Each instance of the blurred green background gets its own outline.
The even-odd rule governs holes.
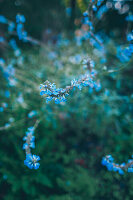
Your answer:
[[[0,95],[1,99],[1,105],[5,101],[8,105],[4,112],[0,112],[0,200],[27,200],[31,199],[36,200],[133,200],[133,175],[130,173],[126,173],[122,176],[117,173],[109,172],[101,163],[102,157],[108,154],[112,154],[118,163],[125,162],[131,157],[133,150],[133,64],[133,60],[126,64],[123,70],[110,74],[101,72],[102,65],[99,60],[93,57],[92,49],[87,42],[78,47],[73,39],[75,30],[81,26],[75,22],[82,18],[82,14],[88,7],[88,0],[31,0],[0,0],[0,14],[14,21],[17,13],[23,14],[26,18],[25,28],[31,36],[39,40],[44,44],[40,47],[35,47],[29,44],[17,43],[22,47],[22,51],[24,59],[23,63],[19,62],[15,65],[17,84],[15,87],[8,87],[1,71],[0,72],[1,91]],[[73,62],[76,55],[90,55],[96,61],[102,88],[101,92],[89,91],[88,87],[82,91],[76,90],[71,93],[65,105],[56,105],[53,103],[46,104],[44,99],[40,97],[39,90],[39,85],[47,79],[62,87],[70,83],[71,80],[83,73],[84,73],[80,62]],[[25,158],[25,154],[22,148],[23,144],[23,138],[28,127],[33,126],[38,118],[40,122],[35,132],[36,140],[36,147],[33,153],[41,157],[40,166],[39,170],[31,170],[24,166],[23,162]],[[109,13],[105,19],[104,23],[100,22],[96,28],[97,30],[104,29],[106,33],[110,36],[110,32],[117,33],[115,38],[119,43],[125,36],[126,23],[121,23],[124,19],[125,15],[119,16],[116,11],[113,15]],[[1,45],[0,54],[9,62],[13,56],[9,49],[5,48]],[[115,52],[113,47],[115,39],[109,45],[108,63],[111,63]],[[37,111],[37,115],[31,118],[27,116],[33,110]],[[73,8],[71,14],[67,16],[66,9],[69,7]],[[61,36],[65,42],[60,45],[56,45]],[[2,94],[6,91],[10,91],[10,97],[8,98]],[[10,121],[12,121],[10,127],[4,125]],[[5,30],[2,26],[0,32],[4,34]],[[130,4],[132,10],[132,2]]]

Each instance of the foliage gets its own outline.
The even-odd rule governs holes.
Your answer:
[[[21,51],[22,53],[20,57],[15,57],[15,87],[9,84],[14,77],[10,77],[6,78],[6,74],[2,67],[0,75],[1,83],[1,109],[0,116],[1,120],[0,131],[1,137],[0,141],[1,149],[0,154],[1,158],[0,165],[0,199],[7,200],[21,199],[50,200],[73,200],[104,199],[129,200],[133,198],[133,186],[132,173],[125,173],[122,177],[119,173],[109,172],[101,163],[102,157],[106,155],[111,154],[118,163],[127,162],[131,156],[133,151],[132,140],[133,142],[133,92],[132,68],[133,62],[131,58],[129,62],[120,64],[116,58],[116,49],[114,48],[116,41],[110,40],[106,47],[109,50],[107,56],[108,60],[106,64],[101,63],[101,57],[97,57],[93,52],[93,48],[86,40],[78,47],[75,41],[68,39],[65,32],[62,37],[57,37],[56,42],[51,39],[45,43],[41,43],[41,48],[36,45],[33,49],[32,44],[27,44],[28,48],[24,46]],[[52,102],[46,103],[45,98],[41,98],[40,94],[39,85],[46,80],[54,82],[60,87],[64,87],[70,83],[73,79],[85,73],[88,69],[84,67],[83,61],[87,58],[95,61],[95,68],[102,87],[100,91],[96,91],[90,88],[86,87],[79,91],[78,89],[72,90],[67,98],[67,102],[59,104]],[[38,119],[38,124],[34,132],[36,139],[36,147],[33,152],[41,157],[39,170],[31,170],[25,166],[23,162],[25,158],[22,139],[25,135],[27,128],[35,125]],[[4,69],[5,70],[14,57],[13,51],[6,49],[4,54],[6,62]],[[21,41],[17,42],[22,45]]]

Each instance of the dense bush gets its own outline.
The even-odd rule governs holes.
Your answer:
[[[104,41],[106,46],[107,52],[104,60],[104,54],[98,57],[97,48],[90,45],[89,41],[81,37],[81,43],[79,46],[76,30],[76,38],[72,39],[64,30],[60,35],[54,30],[46,30],[44,36],[44,41],[38,42],[40,45],[35,45],[18,40],[16,36],[12,33],[7,39],[9,42],[12,36],[22,48],[20,55],[11,50],[5,43],[1,43],[1,56],[6,61],[0,60],[1,99],[0,110],[0,132],[1,136],[0,143],[1,149],[0,153],[1,157],[0,164],[0,199],[7,200],[31,199],[40,200],[85,200],[92,199],[101,200],[105,199],[129,200],[133,198],[133,194],[132,189],[133,185],[132,174],[126,172],[122,175],[116,172],[109,171],[101,163],[103,157],[109,154],[113,156],[118,163],[128,162],[132,155],[133,149],[132,143],[133,141],[133,81],[132,76],[133,70],[132,66],[133,62],[131,57],[128,62],[123,61],[121,54],[116,55],[116,43],[119,47],[120,41],[117,37],[113,40],[109,34]],[[67,101],[57,105],[53,100],[46,104],[46,98],[40,95],[40,84],[47,80],[52,83],[56,83],[57,87],[63,87],[70,85],[71,81],[94,69],[96,70],[96,74],[95,81],[101,84],[101,88],[95,90],[90,87],[84,87],[81,91],[76,87],[72,90],[67,98]],[[23,149],[23,138],[28,128],[33,126],[38,123],[35,130],[35,149],[32,149],[32,153],[40,156],[40,167],[36,170],[31,170],[24,165],[25,153]],[[29,30],[36,30],[35,24],[31,24]],[[120,38],[124,38],[121,44],[126,43],[126,34]],[[43,10],[41,6],[44,1],[39,1],[38,8]],[[28,15],[27,8],[22,7],[26,15]],[[41,32],[37,30],[33,33],[38,36]],[[85,25],[78,31],[84,32]],[[55,8],[52,4],[48,3],[48,7]],[[34,5],[35,1],[33,4],[28,3],[23,5]],[[5,31],[4,24],[1,32]],[[58,10],[55,9],[58,18]],[[45,29],[50,28],[45,25]],[[27,29],[28,27],[28,18],[27,20]],[[61,16],[65,16],[64,12]],[[98,51],[103,53],[101,49]],[[61,5],[65,10],[64,5]],[[51,11],[47,10],[48,14]],[[93,61],[91,66],[90,61]],[[35,12],[39,13],[39,10]]]

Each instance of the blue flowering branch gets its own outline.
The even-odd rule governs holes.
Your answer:
[[[56,104],[67,101],[66,100],[66,96],[68,96],[70,92],[71,91],[75,88],[78,88],[80,90],[84,87],[88,86],[89,87],[96,89],[97,91],[100,90],[101,86],[100,82],[99,81],[95,82],[93,78],[95,75],[95,73],[91,72],[92,73],[87,73],[81,76],[81,78],[72,80],[71,83],[71,85],[67,86],[64,88],[56,88],[56,84],[54,83],[50,83],[49,81],[45,81],[44,84],[41,84],[40,87],[41,92],[40,93],[41,96],[45,96],[46,97],[46,101],[47,103],[52,100],[54,100]]]
[[[117,172],[122,175],[123,173],[124,175],[124,171],[131,172],[133,172],[133,159],[132,159],[128,160],[128,163],[124,163],[120,164],[114,163],[114,158],[110,155],[105,156],[107,157],[103,157],[102,161],[102,165],[106,166],[109,171],[113,171]],[[133,156],[131,157],[133,158]]]
[[[40,157],[36,155],[32,155],[31,150],[31,148],[35,148],[35,139],[34,132],[38,125],[40,121],[38,120],[37,120],[34,126],[35,127],[29,127],[27,132],[26,130],[26,135],[23,139],[25,142],[23,146],[24,151],[25,149],[26,156],[26,160],[25,158],[24,163],[28,168],[33,169],[38,169],[40,165],[38,162],[40,159]]]

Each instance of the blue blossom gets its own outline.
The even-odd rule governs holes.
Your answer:
[[[34,110],[32,111],[28,114],[29,119],[30,118],[31,118],[35,116],[36,114],[37,116],[37,111]]]
[[[103,64],[107,62],[107,59],[105,58],[101,58],[100,63]]]
[[[57,58],[57,53],[52,51],[52,53],[51,51],[48,55],[48,58],[52,60],[56,58]]]
[[[26,19],[25,19],[24,15],[17,14],[16,17],[16,22],[19,23],[25,23]]]
[[[0,66],[2,66],[2,68],[5,64],[5,60],[2,58],[0,58]]]
[[[75,57],[75,59],[76,63],[80,63],[82,59],[80,54],[76,54]]]
[[[4,108],[2,107],[0,107],[0,112],[3,112],[4,110]]]
[[[128,172],[133,173],[133,168],[128,168]]]
[[[120,48],[122,47],[117,47],[117,57],[120,61],[124,63],[129,61],[131,57],[132,53],[130,48],[128,47],[124,49]]]
[[[104,0],[98,0],[97,2],[97,6],[100,6]]]
[[[26,143],[23,144],[23,149],[25,150],[29,148],[29,145]]]
[[[132,54],[133,52],[133,44],[129,44],[129,49]]]
[[[133,15],[130,15],[126,17],[126,21],[131,21],[132,23],[133,19]]]
[[[20,49],[16,49],[14,52],[15,56],[18,57],[22,54],[21,53]]]
[[[7,128],[9,128],[11,126],[10,123],[6,123],[5,126]]]
[[[92,60],[90,60],[90,67],[94,68],[95,66],[95,62]]]
[[[10,123],[14,122],[14,118],[12,117],[10,117],[9,120]]]
[[[8,25],[8,30],[9,32],[13,32],[15,28],[15,23],[14,22],[10,22]]]
[[[53,99],[52,97],[46,97],[46,103],[47,103]]]
[[[133,33],[129,33],[127,36],[127,40],[129,41],[133,41]]]
[[[3,180],[4,178],[6,180],[8,177],[5,173],[3,176]]]
[[[1,37],[0,35],[0,43],[3,43],[5,41],[4,37]]]
[[[40,93],[41,96],[45,94],[45,91],[43,89]]]
[[[17,26],[17,33],[20,40],[23,38],[23,33],[22,35],[23,29],[23,24],[19,23]]]
[[[28,132],[31,132],[33,135],[34,131],[34,127],[32,126],[28,128]]]
[[[8,65],[7,66],[5,70],[5,74],[6,73],[8,77],[14,76],[15,74],[15,69],[11,63]]]
[[[15,39],[11,39],[9,42],[10,46],[15,50],[18,49]]]
[[[34,155],[28,154],[26,157],[26,161],[25,159],[24,163],[28,168],[33,169],[38,169],[40,165],[38,162],[40,159],[40,157],[36,155]]]
[[[72,10],[71,7],[67,7],[66,10],[67,17],[68,15],[70,18]]]
[[[20,94],[17,99],[16,99],[18,103],[23,104],[24,103],[24,99],[22,95],[23,94]]]
[[[5,93],[5,97],[8,98],[10,97],[10,91],[6,90]]]
[[[94,4],[92,7],[93,11],[97,11],[97,8]]]
[[[35,148],[35,145],[34,140],[33,137],[35,138],[33,135],[31,139],[32,140],[33,140],[34,141],[31,141],[30,140],[30,144],[24,143],[23,145],[23,149],[26,150],[30,147],[31,148]]]
[[[3,101],[2,105],[5,109],[6,108],[8,107],[8,103],[4,102]]]
[[[0,23],[4,23],[4,24],[8,23],[8,20],[2,15],[0,15]]]

